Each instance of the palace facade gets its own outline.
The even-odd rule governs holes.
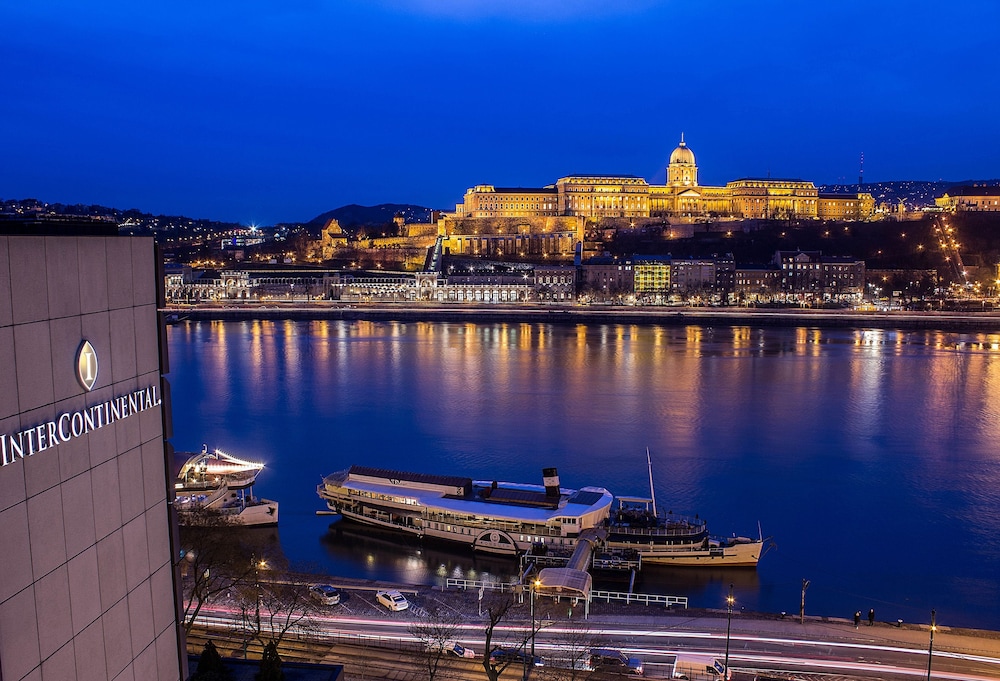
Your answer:
[[[798,179],[742,178],[717,187],[699,185],[696,158],[682,136],[679,144],[671,153],[666,170],[666,184],[654,185],[634,175],[573,175],[560,178],[553,185],[537,188],[513,188],[482,184],[469,188],[455,211],[438,222],[438,236],[445,238],[444,246],[450,253],[468,255],[514,255],[571,257],[576,243],[582,243],[587,224],[607,219],[624,219],[632,224],[649,219],[691,222],[706,220],[775,219],[811,219],[866,220],[874,213],[874,200],[870,194],[820,194],[813,182]]]

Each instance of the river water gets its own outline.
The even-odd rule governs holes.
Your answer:
[[[542,467],[557,466],[563,487],[598,485],[622,495],[646,495],[649,487],[645,448],[651,453],[657,503],[662,509],[704,517],[715,534],[764,535],[774,539],[756,570],[643,569],[636,591],[688,596],[697,607],[723,607],[729,583],[735,584],[738,609],[798,613],[803,580],[807,580],[806,613],[844,617],[873,607],[879,620],[928,621],[933,607],[940,625],[1000,628],[1000,336],[908,331],[690,326],[404,323],[352,321],[187,322],[168,328],[175,448],[196,451],[204,444],[267,463],[255,491],[281,503],[277,540],[291,561],[329,574],[433,584],[449,576],[503,579],[516,572],[515,562],[355,531],[314,512],[323,507],[314,491],[324,475],[354,464],[540,484]]]

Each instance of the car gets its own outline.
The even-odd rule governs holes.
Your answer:
[[[477,652],[454,641],[431,641],[427,643],[427,650],[432,651],[441,650],[461,658],[475,658]]]
[[[620,650],[604,648],[591,649],[587,667],[593,671],[599,671],[626,674],[643,675],[643,664],[640,658],[628,656]]]
[[[379,603],[391,611],[400,611],[408,609],[410,604],[402,594],[397,590],[384,590],[376,592],[376,598]]]
[[[328,584],[317,584],[309,587],[309,596],[315,601],[322,605],[335,605],[339,603],[341,599],[340,592],[334,587]]]
[[[539,656],[533,656],[520,650],[512,649],[497,648],[490,654],[489,663],[495,667],[500,665],[517,666],[524,666],[526,663],[536,667],[540,667],[544,666],[544,660]]]

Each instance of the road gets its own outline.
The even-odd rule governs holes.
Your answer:
[[[883,623],[857,628],[847,620],[808,617],[803,625],[796,620],[742,613],[733,616],[730,643],[730,665],[745,680],[765,672],[783,679],[882,679],[888,681],[927,678],[928,627]],[[422,669],[422,647],[410,630],[414,622],[427,619],[430,612],[445,611],[462,616],[456,640],[477,652],[480,661],[449,660],[450,678],[483,678],[482,659],[486,627],[479,615],[476,593],[411,587],[406,594],[412,605],[409,611],[390,613],[375,602],[374,587],[345,588],[343,602],[310,615],[310,630],[299,634],[306,651],[301,659],[345,663],[359,647],[369,657],[376,651],[388,652],[390,676],[398,680],[400,672],[411,667]],[[590,617],[584,621],[581,608],[572,614],[567,604],[539,598],[535,609],[542,626],[535,639],[536,652],[546,659],[546,674],[551,675],[592,646],[614,647],[643,659],[648,677],[669,678],[669,651],[709,652],[724,657],[727,622],[725,612],[669,611],[654,606],[594,604]],[[931,679],[955,681],[986,681],[1000,678],[1000,637],[996,633],[955,631],[942,628],[936,632]],[[518,646],[530,630],[527,604],[514,606],[511,618],[496,628],[493,645]],[[218,634],[232,630],[232,612],[221,606],[203,610],[198,622]],[[375,678],[375,666],[362,668],[368,678]]]

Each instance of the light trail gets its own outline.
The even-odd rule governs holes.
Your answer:
[[[892,653],[919,657],[917,666],[907,667],[884,663],[855,661],[850,658],[830,659],[829,654],[819,657],[790,657],[766,653],[750,653],[744,650],[729,654],[732,661],[757,668],[775,665],[845,672],[895,674],[902,676],[925,677],[927,652],[924,648],[830,640],[740,635],[731,636],[731,640],[747,644],[794,646],[869,653],[874,656]],[[312,620],[321,626],[310,632],[322,638],[361,636],[367,640],[387,639],[418,644],[418,639],[406,631],[414,620],[349,617],[314,616]],[[675,651],[677,645],[657,644],[656,639],[677,639],[698,642],[721,640],[724,636],[717,632],[637,629],[605,626],[583,629],[589,637],[646,639],[645,645],[614,645],[629,654],[655,658],[669,649]],[[933,678],[961,681],[995,681],[1000,675],[1000,657],[935,650],[934,657],[939,660],[949,659],[963,662],[998,667],[996,672],[986,676],[965,672],[934,671]],[[581,634],[581,627],[549,626],[536,633],[537,647],[558,653],[565,645],[553,640],[552,636]],[[456,627],[466,635],[456,633],[455,638],[474,649],[481,650],[485,643],[482,624],[461,624]],[[214,607],[198,617],[201,625],[232,629],[231,610]],[[494,641],[499,642],[506,636],[523,637],[528,625],[504,624],[494,628]],[[718,650],[683,648],[692,652],[718,654]],[[667,664],[649,658],[646,664],[658,666]]]

